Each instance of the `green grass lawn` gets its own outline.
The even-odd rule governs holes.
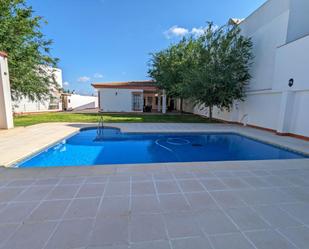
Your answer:
[[[103,114],[104,122],[108,123],[115,122],[135,122],[140,123],[145,122],[168,123],[209,123],[211,120],[196,115],[190,114],[164,114],[153,115],[133,114]],[[36,114],[30,115],[21,115],[14,117],[14,122],[15,126],[27,126],[41,123],[54,122],[91,122],[95,123],[98,122],[98,114],[94,114],[64,113],[59,112],[55,113]]]

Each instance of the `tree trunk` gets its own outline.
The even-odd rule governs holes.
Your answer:
[[[181,98],[180,101],[180,112],[183,113],[183,98]]]
[[[209,118],[211,121],[213,117],[211,116],[213,116],[212,113],[213,106],[209,106]]]

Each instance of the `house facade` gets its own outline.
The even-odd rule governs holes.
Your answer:
[[[309,0],[269,0],[245,19],[240,22],[240,26],[244,35],[252,38],[254,58],[251,72],[252,78],[250,82],[246,100],[243,102],[236,102],[231,111],[223,111],[216,108],[213,114],[215,118],[227,121],[240,123],[268,129],[276,132],[280,134],[292,134],[309,138],[309,51]],[[185,107],[186,111],[208,116],[208,110],[202,106],[193,106],[188,103]]]
[[[98,91],[99,107],[102,112],[160,112],[165,113],[168,111],[172,111],[176,109],[176,104],[174,98],[167,98],[165,92],[157,88],[155,82],[151,81],[132,81],[128,82],[97,83],[91,84]]]

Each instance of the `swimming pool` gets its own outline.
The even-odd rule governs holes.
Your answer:
[[[234,133],[132,133],[122,133],[120,130],[112,128],[106,128],[99,130],[95,128],[90,128],[79,131],[80,132],[17,164],[16,167],[44,167],[67,166],[83,166],[113,164],[165,163],[166,162],[193,162],[216,161],[253,160],[278,159],[290,159],[305,158],[306,156],[271,145]]]

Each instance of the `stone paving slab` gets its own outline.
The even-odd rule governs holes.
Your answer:
[[[271,160],[256,162],[213,162],[209,163],[148,165],[79,167],[65,168],[25,169],[1,168],[0,175],[0,249],[7,249],[103,249],[253,249],[303,249],[308,248],[309,228],[309,160]],[[276,184],[266,184],[275,178]],[[253,177],[254,181],[250,181],[247,177]]]

